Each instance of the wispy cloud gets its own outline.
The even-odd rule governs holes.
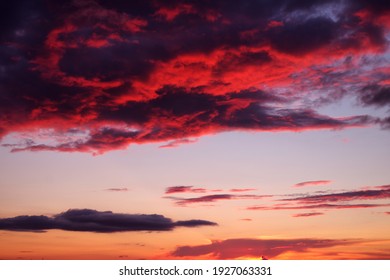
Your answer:
[[[390,204],[315,204],[313,205],[285,205],[263,206],[252,206],[245,208],[248,210],[289,210],[310,209],[345,209],[366,208],[388,207],[390,207]]]
[[[243,218],[239,220],[243,221],[252,221],[252,219],[248,218]]]
[[[160,148],[172,148],[177,147],[183,144],[188,144],[195,143],[199,140],[195,139],[179,139],[170,142],[164,145],[161,145]]]
[[[270,197],[273,197],[270,195],[244,195],[224,194],[217,194],[213,195],[209,195],[197,197],[188,198],[170,197],[165,197],[174,200],[176,205],[182,206],[186,206],[192,204],[198,204],[211,203],[226,200],[255,200],[262,199]]]
[[[390,185],[379,186],[367,187],[363,189],[340,192],[317,194],[293,195],[293,198],[287,198],[274,200],[272,205],[258,205],[247,207],[246,210],[300,210],[323,209],[348,209],[389,207],[390,203],[361,203],[362,200],[390,200]],[[286,196],[292,196],[291,194]]]
[[[284,201],[295,201],[301,203],[313,203],[336,202],[341,201],[364,200],[369,200],[386,199],[390,199],[390,185],[386,185],[382,186],[379,186],[364,190],[351,191],[336,193],[316,195],[310,195],[301,197],[282,199]]]
[[[127,188],[107,188],[109,189],[105,189],[105,191],[116,192],[127,192],[130,190]]]
[[[228,190],[231,192],[245,192],[256,191],[256,189],[252,188],[235,188]]]
[[[329,184],[333,181],[325,180],[318,180],[316,181],[307,181],[298,183],[293,186],[295,187],[299,187],[316,186],[320,186]]]
[[[208,191],[207,189],[203,188],[196,188],[193,186],[174,186],[166,188],[165,194],[183,193],[204,193]]]
[[[322,215],[325,213],[319,212],[312,212],[308,213],[302,213],[294,214],[293,217],[309,217]]]

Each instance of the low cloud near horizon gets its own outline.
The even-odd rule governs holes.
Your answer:
[[[266,239],[242,238],[238,239],[214,240],[209,244],[189,246],[180,246],[170,254],[173,256],[185,258],[192,257],[202,258],[221,259],[257,258],[263,256],[270,259],[276,258],[285,253],[292,252],[299,253],[306,252],[312,249],[327,248],[338,246],[344,246],[358,243],[361,241],[355,240],[341,239],[337,240],[327,239],[312,239],[308,238],[298,239]]]

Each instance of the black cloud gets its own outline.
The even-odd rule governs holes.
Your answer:
[[[382,106],[390,105],[390,86],[370,85],[363,88],[362,93],[361,100],[365,105],[369,105]]]
[[[335,37],[338,26],[332,21],[326,18],[314,18],[306,21],[289,25],[286,27],[275,28],[270,35],[271,39],[271,44],[277,49],[283,52],[295,55],[301,55],[312,51],[331,43],[332,39]]]

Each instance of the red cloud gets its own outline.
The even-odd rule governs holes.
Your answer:
[[[379,124],[387,128],[387,118],[362,115],[336,117],[319,114],[314,108],[326,102],[337,102],[352,88],[364,90],[368,85],[377,85],[381,90],[367,93],[378,98],[365,97],[362,106],[377,105],[377,101],[387,89],[383,78],[389,73],[386,61],[388,46],[385,35],[390,27],[387,5],[347,1],[343,7],[334,2],[335,16],[311,14],[318,3],[306,5],[283,1],[272,1],[265,6],[254,3],[223,2],[166,3],[162,1],[128,1],[124,3],[104,1],[77,2],[65,3],[39,3],[21,20],[20,6],[11,3],[10,15],[5,18],[19,23],[5,25],[0,40],[5,43],[0,58],[2,62],[0,116],[0,138],[12,134],[16,139],[4,144],[14,151],[38,151],[87,152],[98,154],[117,149],[124,149],[133,144],[170,142],[164,147],[171,147],[192,141],[184,140],[227,131],[300,131],[318,129],[339,129]],[[294,16],[297,11],[304,16],[298,18]],[[41,137],[43,130],[47,137]]]
[[[329,184],[333,181],[325,180],[318,180],[316,181],[307,181],[298,183],[293,186],[296,187],[302,187],[311,186],[324,185]]]
[[[169,7],[162,7],[157,10],[155,14],[158,17],[163,17],[163,19],[167,21],[171,21],[181,14],[185,14],[196,13],[196,11],[193,6],[192,6],[188,4],[178,4],[177,6]]]

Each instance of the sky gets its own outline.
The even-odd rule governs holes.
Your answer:
[[[390,2],[383,0],[353,0],[143,1],[95,0],[49,1],[18,0],[0,2],[0,248],[0,259],[262,259],[390,259],[390,175],[388,168],[390,153]]]

